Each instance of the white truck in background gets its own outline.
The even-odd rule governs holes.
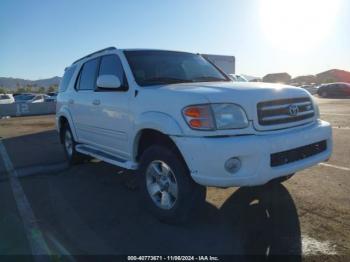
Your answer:
[[[225,187],[250,186],[261,185],[273,180],[280,182],[291,177],[294,173],[317,164],[328,159],[332,151],[332,130],[330,124],[321,120],[317,103],[307,91],[295,87],[276,84],[240,82],[232,82],[227,75],[215,67],[200,55],[191,53],[159,50],[127,49],[120,50],[112,47],[91,54],[78,60],[68,67],[61,82],[57,99],[56,122],[59,135],[70,164],[80,163],[87,155],[136,172],[140,182],[140,190],[146,205],[160,220],[172,223],[182,222],[200,202],[205,200],[206,186]]]

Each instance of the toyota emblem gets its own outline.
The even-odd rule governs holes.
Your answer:
[[[289,115],[292,116],[297,116],[299,112],[299,109],[297,105],[293,104],[291,105],[290,105],[288,109],[289,111]]]

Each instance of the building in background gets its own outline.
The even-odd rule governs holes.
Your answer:
[[[274,83],[289,83],[291,79],[291,76],[287,73],[271,73],[273,74],[268,74],[263,77],[263,82]]]
[[[318,74],[316,75],[317,81],[317,83],[321,84],[322,83],[326,83],[343,82],[350,83],[350,72],[342,70],[336,69],[332,69]]]

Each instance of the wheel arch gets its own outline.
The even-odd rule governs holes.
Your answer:
[[[187,166],[186,162],[180,150],[173,139],[168,135],[161,132],[161,131],[154,129],[149,128],[145,128],[145,129],[140,130],[135,137],[134,145],[133,150],[133,155],[134,161],[139,162],[142,155],[146,149],[153,145],[159,145],[167,148],[171,150],[178,155],[181,161]]]
[[[138,161],[140,156],[140,151],[142,154],[142,149],[147,145],[151,145],[151,143],[155,143],[162,144],[176,148],[177,151],[180,152],[175,143],[170,136],[175,135],[182,135],[183,131],[177,121],[171,116],[165,113],[154,111],[150,111],[140,114],[139,116],[135,121],[135,132],[133,137],[132,142],[131,150],[134,161]],[[146,139],[148,142],[143,141]]]
[[[59,113],[58,113],[56,117],[56,124],[57,130],[59,133],[61,144],[62,142],[62,133],[63,127],[67,124],[68,124],[70,128],[73,135],[74,140],[77,141],[78,141],[76,131],[71,117],[69,113],[64,111]]]

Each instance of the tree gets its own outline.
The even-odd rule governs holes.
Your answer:
[[[2,87],[0,87],[0,94],[2,94],[6,93],[6,89]]]
[[[16,93],[25,93],[25,88],[21,87],[17,87]]]
[[[39,93],[45,93],[45,88],[43,87],[39,87],[38,92]]]
[[[56,85],[51,85],[50,87],[49,85],[48,92],[57,92],[58,88],[58,86]]]
[[[30,93],[32,92],[32,85],[27,85],[25,89],[25,92]]]

